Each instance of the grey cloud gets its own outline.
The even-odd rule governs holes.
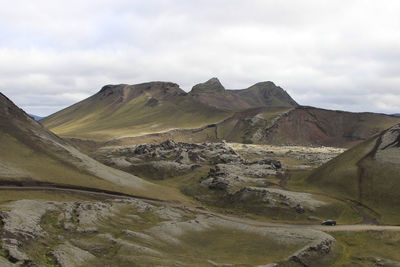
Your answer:
[[[354,111],[399,112],[400,81],[399,77],[400,63],[400,19],[396,12],[400,7],[399,1],[337,1],[319,0],[297,1],[255,0],[248,1],[230,0],[211,1],[157,0],[141,1],[119,0],[79,1],[18,0],[3,2],[0,16],[0,90],[32,113],[46,115],[98,91],[106,83],[136,83],[154,80],[165,80],[179,83],[183,89],[188,90],[195,84],[217,75],[227,88],[245,88],[259,81],[270,80],[284,88],[301,104]]]

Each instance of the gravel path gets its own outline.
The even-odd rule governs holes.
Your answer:
[[[224,219],[241,223],[245,223],[249,225],[271,227],[283,227],[301,229],[309,229],[322,231],[327,232],[354,231],[400,231],[400,226],[384,225],[363,224],[349,225],[323,226],[318,224],[319,225],[292,224],[284,223],[262,222],[249,219],[226,215],[221,214],[209,211],[208,210],[196,209],[196,212],[218,217]],[[169,203],[165,201],[160,201],[150,198],[132,196],[117,194],[118,193],[113,194],[112,192],[96,192],[84,189],[74,189],[66,188],[48,187],[32,186],[28,187],[12,186],[0,186],[0,190],[35,190],[62,191],[83,193],[87,193],[119,198],[136,198],[147,201],[154,202],[159,202],[165,205],[170,205],[176,207],[183,206],[179,204],[175,204]],[[186,209],[190,209],[189,207],[185,207]]]

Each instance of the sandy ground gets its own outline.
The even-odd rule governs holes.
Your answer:
[[[321,146],[317,147],[299,146],[285,146],[263,145],[249,144],[233,143],[229,143],[227,144],[235,150],[241,150],[251,148],[249,149],[260,150],[271,151],[278,154],[284,154],[290,151],[298,152],[317,153],[339,153],[337,154],[343,153],[346,149],[341,148],[329,147]]]

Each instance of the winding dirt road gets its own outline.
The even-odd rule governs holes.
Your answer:
[[[327,232],[352,231],[400,231],[400,226],[366,224],[345,225],[327,226],[318,225],[300,224],[277,223],[269,222],[262,222],[244,218],[217,213],[207,210],[197,208],[193,208],[199,213],[202,213],[209,216],[214,216],[255,226],[272,227],[283,227],[301,229],[309,229]],[[42,186],[0,186],[0,190],[41,191],[62,191],[66,192],[92,194],[108,197],[121,198],[134,198],[152,202],[156,202],[174,206],[175,207],[182,207],[186,209],[192,209],[192,208],[178,204],[140,196],[129,195],[116,192],[87,188],[70,188],[64,187]]]
[[[313,225],[309,227],[316,230],[320,230],[326,232],[330,232],[351,231],[400,231],[400,226],[377,225],[375,225],[361,224],[358,224],[354,225],[341,225],[331,226]]]

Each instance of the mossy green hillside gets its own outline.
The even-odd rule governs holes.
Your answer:
[[[384,135],[389,134],[389,130],[376,137],[370,139],[347,151],[313,171],[310,175],[306,175],[300,176],[296,179],[288,183],[300,190],[303,189],[308,191],[321,192],[330,196],[339,198],[343,200],[350,200],[358,203],[376,219],[382,223],[391,224],[400,224],[400,216],[398,213],[398,207],[400,204],[400,175],[400,167],[394,163],[392,158],[399,153],[398,149],[395,145],[390,152],[386,152],[387,147],[380,147]],[[378,149],[381,156],[377,158]]]
[[[175,96],[171,98],[163,98],[159,99],[156,105],[148,105],[149,99],[153,99],[153,95],[149,93],[145,93],[120,103],[106,97],[102,98],[96,95],[50,116],[41,121],[43,124],[54,132],[64,137],[75,137],[85,139],[101,140],[102,141],[118,137],[133,136],[166,131],[177,128],[181,129],[190,128],[195,128],[220,121],[231,115],[231,112],[222,110],[197,102],[190,98],[186,98],[183,96]]]

